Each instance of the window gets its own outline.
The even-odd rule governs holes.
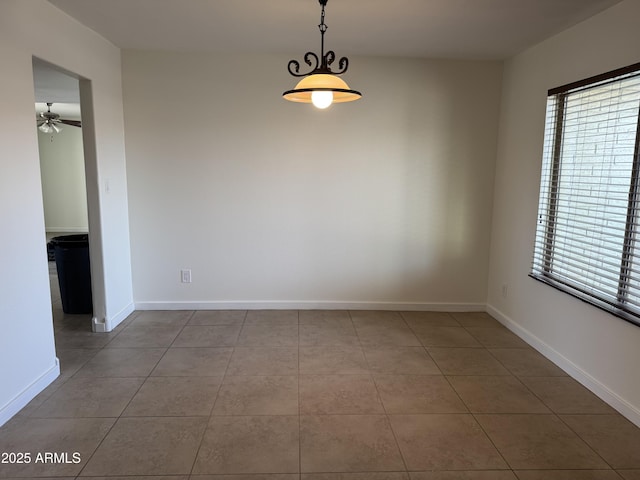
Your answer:
[[[640,325],[640,246],[637,242],[640,234],[640,123],[640,63],[619,70],[551,90],[548,95],[538,216],[531,276],[539,280],[626,319]]]

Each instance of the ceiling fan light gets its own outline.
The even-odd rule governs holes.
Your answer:
[[[37,116],[37,124],[40,131],[47,134],[60,133],[63,129],[62,124],[70,125],[76,127],[81,128],[81,120],[73,120],[61,118],[59,114],[51,112],[51,106],[54,105],[50,102],[47,102],[47,112],[40,112]]]

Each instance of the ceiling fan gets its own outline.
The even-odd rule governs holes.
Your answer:
[[[47,102],[48,112],[42,112],[38,114],[37,121],[38,129],[44,133],[59,133],[63,128],[58,124],[64,124],[77,127],[81,127],[81,121],[78,120],[62,119],[59,114],[51,112],[52,103]]]

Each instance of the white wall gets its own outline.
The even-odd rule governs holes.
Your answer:
[[[82,135],[82,130],[76,127],[63,125],[61,132],[52,135],[38,131],[38,145],[42,183],[42,189],[46,230],[50,232],[88,232],[88,224],[87,202]]]
[[[135,301],[138,308],[293,307],[483,308],[485,300],[502,63],[369,58],[352,58],[345,79],[365,96],[355,103],[335,105],[324,111],[282,100],[281,93],[297,83],[285,70],[290,56],[242,56],[124,51],[123,80]],[[193,269],[193,284],[180,284],[180,268]]]
[[[91,230],[101,231],[101,240],[92,245],[92,250],[100,252],[104,265],[95,265],[92,257],[92,268],[104,269],[104,282],[93,292],[103,298],[100,314],[115,320],[132,307],[131,279],[129,265],[128,226],[119,49],[71,19],[44,0],[3,0],[0,4],[0,101],[3,113],[0,117],[0,220],[3,233],[0,237],[0,250],[4,255],[2,271],[11,273],[0,275],[0,366],[0,425],[4,422],[52,380],[57,374],[52,325],[42,194],[39,165],[37,131],[34,126],[32,56],[38,57],[91,80],[92,95],[88,102],[95,115],[95,142],[90,145],[94,153],[89,170],[96,183],[110,179],[110,194],[91,185],[97,214],[90,218]]]
[[[640,328],[599,310],[527,277],[532,256],[541,164],[546,98],[548,89],[638,62],[640,3],[628,0],[542,43],[506,62],[496,176],[488,299],[490,309],[580,380],[640,426]],[[502,285],[507,285],[507,298],[502,297]]]

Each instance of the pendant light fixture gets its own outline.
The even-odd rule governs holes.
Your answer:
[[[337,71],[332,71],[331,66],[335,60],[335,53],[332,51],[324,52],[324,35],[328,27],[325,23],[325,7],[328,0],[319,0],[321,7],[321,21],[318,26],[321,34],[321,48],[320,59],[314,52],[307,52],[304,56],[304,62],[312,68],[311,72],[300,74],[300,63],[295,60],[290,60],[288,64],[288,72],[295,77],[303,77],[293,90],[289,90],[283,93],[283,97],[290,101],[304,103],[311,103],[318,108],[323,109],[328,107],[333,103],[348,102],[358,100],[362,95],[359,91],[353,90],[338,76],[346,72],[348,68],[348,58],[344,57],[340,58]]]

